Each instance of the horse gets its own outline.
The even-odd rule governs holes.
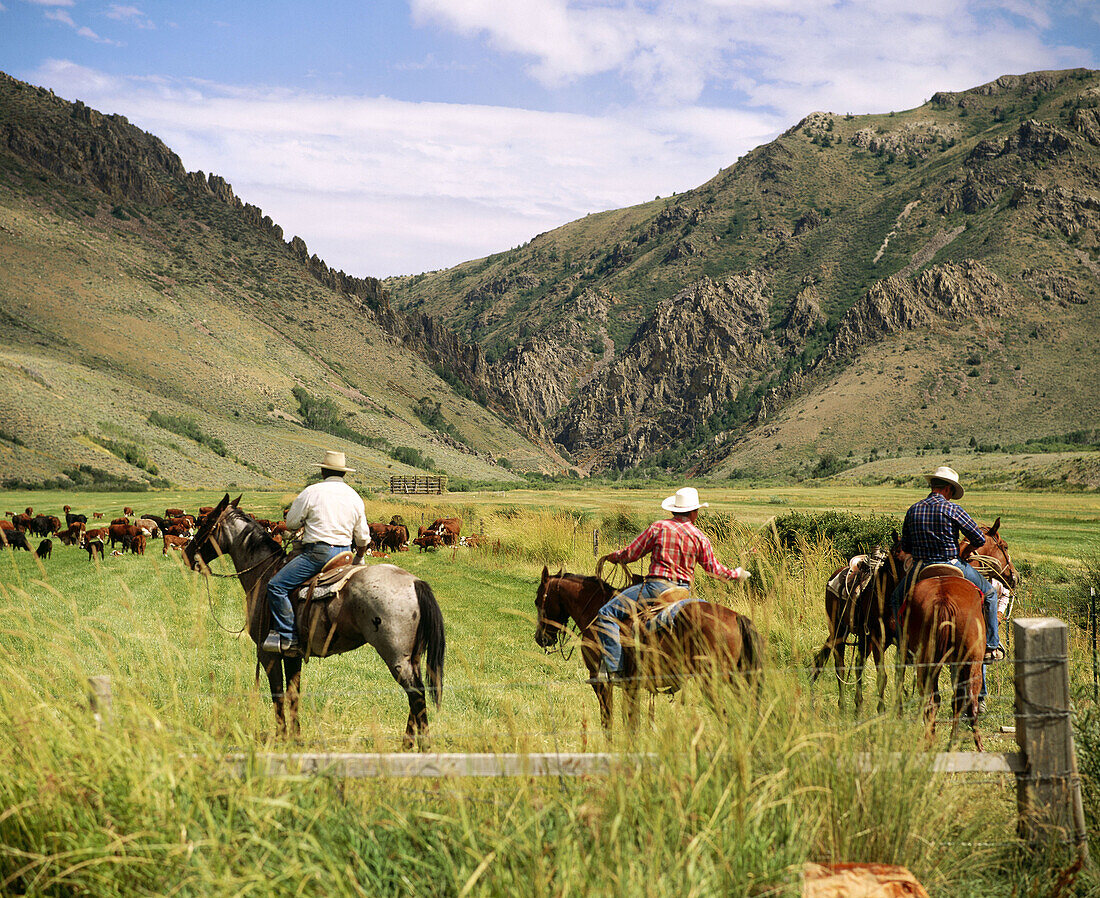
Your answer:
[[[649,692],[670,694],[679,690],[686,679],[699,678],[711,691],[705,690],[713,706],[716,681],[733,682],[735,673],[742,673],[751,681],[760,681],[764,644],[749,618],[723,606],[699,601],[683,604],[670,625],[653,634],[640,627],[636,640],[623,632],[623,690],[628,727],[636,726],[639,685],[644,685]],[[613,684],[596,680],[601,657],[595,622],[599,609],[617,593],[616,589],[600,577],[561,572],[552,576],[544,565],[536,597],[537,622],[534,637],[537,644],[549,653],[565,636],[570,619],[580,629],[582,657],[599,704],[601,723],[606,733],[610,734],[613,708]]]
[[[846,676],[845,653],[849,638],[854,636],[855,662],[855,709],[859,709],[863,702],[863,675],[869,653],[876,667],[879,699],[878,710],[884,712],[887,677],[884,660],[885,651],[892,644],[896,644],[896,633],[888,616],[887,601],[899,581],[900,569],[897,553],[900,541],[895,531],[893,547],[888,553],[877,547],[870,555],[857,556],[830,576],[825,590],[825,609],[830,634],[813,659],[811,682],[816,682],[823,671],[826,658],[831,654],[838,683],[838,704],[843,711]]]
[[[357,568],[336,595],[328,600],[328,625],[317,626],[319,619],[326,616],[319,602],[298,605],[299,629],[308,656],[325,657],[350,651],[366,644],[373,646],[409,699],[409,715],[403,739],[403,748],[428,750],[429,740],[425,687],[420,668],[421,655],[425,656],[430,695],[437,708],[441,705],[445,644],[444,625],[440,608],[428,583],[395,566],[384,564]],[[279,738],[299,737],[298,706],[302,660],[264,652],[261,647],[269,628],[269,611],[266,599],[266,584],[285,562],[284,550],[266,533],[265,529],[237,507],[241,497],[231,502],[228,493],[205,519],[183,551],[187,566],[209,574],[208,564],[223,553],[231,558],[246,596],[247,630],[257,649],[257,677],[261,667],[267,672]],[[302,626],[307,616],[311,627]]]
[[[941,566],[957,572],[944,576],[936,576],[937,564],[928,567],[930,576],[917,578],[900,613],[904,658],[917,665],[916,679],[919,691],[925,698],[925,720],[932,735],[940,702],[939,679],[944,666],[948,666],[952,673],[953,685],[952,726],[951,739],[955,738],[960,717],[965,714],[971,725],[977,750],[984,750],[977,726],[978,707],[986,640],[982,593],[951,566]],[[905,666],[899,665],[898,680],[899,700],[903,690]]]
[[[991,526],[980,525],[986,541],[981,546],[973,545],[964,537],[960,545],[960,557],[992,582],[1000,584],[1003,588],[1001,599],[999,603],[999,612],[1006,622],[1011,613],[1013,598],[1020,582],[1020,577],[1013,565],[1007,542],[998,534],[1001,520],[999,516]]]

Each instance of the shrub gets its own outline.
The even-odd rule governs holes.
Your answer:
[[[824,538],[832,542],[836,551],[845,558],[868,552],[876,546],[890,547],[893,541],[893,532],[901,530],[901,521],[889,515],[877,515],[863,516],[851,513],[830,511],[818,513],[792,511],[774,519],[773,524],[780,546],[787,551],[799,550],[801,544],[817,542]]]

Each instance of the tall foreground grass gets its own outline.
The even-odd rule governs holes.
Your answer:
[[[764,537],[731,521],[714,535],[720,558],[753,569],[752,588],[699,579],[699,594],[752,615],[770,647],[767,677],[759,698],[733,692],[715,715],[691,687],[683,697],[655,702],[653,723],[605,742],[578,657],[544,656],[532,642],[535,585],[543,563],[591,572],[591,521],[558,510],[503,510],[479,515],[488,548],[401,555],[397,561],[433,584],[449,630],[445,708],[430,718],[437,751],[618,750],[627,758],[608,778],[434,781],[232,777],[222,761],[227,751],[276,749],[266,687],[254,688],[252,643],[231,633],[241,624],[241,592],[234,579],[205,583],[156,554],[90,563],[84,553],[61,547],[44,567],[24,553],[0,559],[0,894],[359,895],[797,895],[803,862],[864,860],[907,864],[935,895],[1049,894],[1061,859],[1027,857],[1013,843],[1015,799],[1011,778],[933,776],[923,755],[925,731],[914,716],[838,713],[834,682],[808,686],[805,664],[824,636],[819,596],[837,559],[826,544],[789,556],[772,551]],[[407,705],[376,656],[368,649],[306,665],[300,750],[397,750]],[[97,729],[85,702],[86,677],[111,674],[115,697],[113,720]],[[875,759],[874,773],[858,773],[853,758],[862,751]]]

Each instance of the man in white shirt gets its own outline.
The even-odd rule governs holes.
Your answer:
[[[303,528],[301,552],[290,559],[268,583],[267,594],[273,626],[260,647],[265,651],[290,657],[301,655],[290,596],[292,591],[319,572],[330,559],[341,552],[350,550],[353,542],[361,553],[371,540],[363,501],[357,492],[344,482],[344,475],[355,470],[347,467],[345,452],[326,451],[323,462],[318,463],[323,479],[307,487],[298,495],[285,516],[289,532]]]

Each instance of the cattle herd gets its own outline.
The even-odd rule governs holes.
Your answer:
[[[34,552],[41,559],[50,558],[54,539],[66,546],[77,546],[87,551],[89,560],[96,556],[103,557],[108,546],[113,556],[129,552],[144,556],[148,541],[162,539],[162,554],[186,546],[204,516],[212,511],[212,507],[201,507],[195,515],[180,508],[166,508],[163,515],[148,513],[137,515],[132,507],[125,507],[121,515],[106,523],[104,513],[93,511],[91,527],[87,515],[73,512],[70,505],[63,507],[64,523],[57,515],[36,514],[31,506],[20,512],[7,511],[0,521],[0,546],[32,551],[28,536],[42,538]],[[416,538],[410,541],[422,551],[442,547],[479,545],[482,539],[479,535],[461,537],[462,521],[457,518],[438,518],[428,525],[420,527]],[[368,554],[407,551],[410,545],[409,530],[400,516],[394,516],[389,523],[371,523]],[[272,521],[253,517],[278,544],[289,546],[293,538],[284,521]]]

